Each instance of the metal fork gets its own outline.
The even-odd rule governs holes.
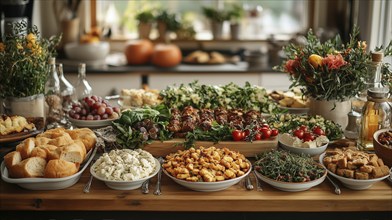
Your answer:
[[[152,193],[155,195],[161,195],[161,183],[162,169],[162,165],[164,161],[165,160],[161,157],[159,157],[158,160],[160,164],[160,169],[158,173],[156,187],[155,186],[155,191]]]

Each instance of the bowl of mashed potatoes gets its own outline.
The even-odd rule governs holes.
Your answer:
[[[148,152],[140,149],[133,150],[127,149],[122,149],[120,150],[113,150],[108,153],[104,153],[91,167],[90,170],[91,174],[97,179],[104,182],[109,188],[117,190],[131,190],[140,188],[144,181],[155,176],[160,169],[160,162]]]

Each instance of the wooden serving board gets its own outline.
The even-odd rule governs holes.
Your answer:
[[[199,141],[195,142],[195,146],[197,147],[201,146],[206,147],[213,146],[221,148],[225,147],[231,150],[240,152],[246,157],[254,157],[261,152],[266,151],[277,148],[277,137],[267,140],[255,141],[251,142],[241,141],[237,142],[231,141],[224,141],[217,143],[206,141]],[[185,149],[182,144],[184,141],[184,139],[173,139],[166,141],[155,141],[149,145],[144,146],[143,149],[149,152],[154,156],[157,157],[161,156],[165,156],[176,151]]]

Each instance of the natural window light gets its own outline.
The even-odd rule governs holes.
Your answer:
[[[242,16],[237,20],[240,25],[240,34],[239,39],[263,39],[267,38],[272,34],[276,36],[283,35],[291,35],[296,33],[305,31],[308,26],[308,16],[309,0],[303,0],[299,1],[295,0],[222,0],[171,0],[167,1],[145,0],[131,1],[119,0],[97,0],[97,22],[99,26],[106,27],[106,30],[110,29],[112,37],[120,37],[138,38],[138,22],[134,17],[142,11],[151,10],[156,14],[159,10],[166,10],[170,13],[175,14],[177,20],[183,25],[194,29],[196,39],[212,39],[211,26],[210,20],[203,14],[203,7],[213,8],[220,11],[228,11],[234,5],[239,6],[243,11]],[[230,38],[230,22],[232,19],[228,18],[223,25],[223,38]],[[153,40],[157,35],[157,29],[155,24],[152,29],[150,36]]]

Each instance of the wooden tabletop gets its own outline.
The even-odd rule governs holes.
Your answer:
[[[163,174],[162,183],[162,195],[156,196],[152,194],[156,181],[156,177],[150,181],[150,193],[146,195],[141,193],[140,189],[128,191],[119,191],[110,189],[102,182],[97,180],[93,181],[90,193],[86,194],[81,191],[88,180],[89,174],[87,168],[78,183],[71,187],[63,190],[49,191],[34,191],[23,189],[18,186],[1,181],[0,188],[0,210],[32,210],[93,211],[97,210],[102,211],[205,211],[222,212],[226,211],[235,212],[271,212],[275,211],[284,212],[334,212],[347,211],[351,212],[358,211],[392,211],[392,184],[386,180],[375,184],[369,190],[356,191],[345,188],[340,184],[342,191],[341,195],[334,194],[333,188],[327,180],[321,184],[305,192],[285,192],[277,190],[262,182],[263,191],[248,191],[244,189],[242,182],[223,191],[206,193],[191,191],[177,184]],[[251,176],[253,184],[255,179]]]

